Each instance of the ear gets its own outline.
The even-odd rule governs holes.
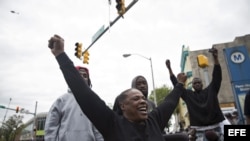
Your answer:
[[[121,110],[124,111],[125,107],[126,106],[122,103],[119,104]]]

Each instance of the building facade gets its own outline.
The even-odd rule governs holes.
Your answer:
[[[243,36],[237,37],[231,42],[221,43],[219,44],[215,44],[210,48],[215,47],[218,51],[219,59],[222,69],[222,81],[220,90],[218,96],[221,108],[225,111],[229,109],[237,109],[239,116],[239,123],[244,123],[244,117],[242,113],[243,102],[246,91],[250,89],[250,63],[249,59],[250,49],[250,34]],[[188,77],[186,84],[186,89],[192,89],[191,82],[193,77],[197,77],[201,78],[205,88],[211,80],[211,75],[213,68],[213,61],[212,54],[208,52],[209,49],[190,51],[189,47],[182,46],[181,67],[181,71],[186,73]],[[188,112],[184,101],[180,100],[179,107],[180,107],[179,122],[183,124],[184,128],[187,128],[189,125]],[[199,67],[198,64],[197,56],[202,54],[207,57],[208,61],[208,66],[204,68]],[[230,63],[231,59],[235,59],[236,63]],[[243,54],[238,52],[238,50],[244,52]]]

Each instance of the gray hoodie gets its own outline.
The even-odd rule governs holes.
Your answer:
[[[46,119],[45,128],[45,141],[104,141],[102,136],[99,132],[85,115],[80,108],[74,97],[74,95],[69,91],[70,92],[63,95],[56,100],[51,107]]]

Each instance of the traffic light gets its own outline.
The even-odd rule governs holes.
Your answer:
[[[202,68],[207,67],[209,63],[208,62],[208,58],[204,55],[199,55],[197,56],[198,66]]]
[[[126,11],[125,4],[125,0],[116,0],[117,6],[116,4],[116,8],[117,10],[119,15],[123,16],[123,15]]]
[[[76,53],[75,51],[75,56],[80,59],[81,59],[82,55],[82,43],[78,43],[78,42],[74,45],[76,46],[75,49]]]
[[[85,64],[89,64],[89,54],[88,50],[84,52],[83,57],[83,63]]]
[[[20,112],[19,111],[19,106],[17,106],[16,109],[16,113]]]

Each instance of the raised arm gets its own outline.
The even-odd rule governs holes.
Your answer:
[[[222,72],[220,64],[218,58],[218,50],[216,48],[212,47],[213,48],[209,49],[209,52],[212,54],[214,62],[214,67],[212,75],[212,79],[211,84],[213,88],[214,86],[214,91],[215,89],[218,95],[218,93],[221,85],[222,79]]]
[[[218,50],[216,48],[212,47],[213,48],[209,49],[209,52],[212,53],[214,61],[215,66],[216,65],[219,65],[218,54]]]
[[[104,101],[99,98],[97,94],[95,94],[82,78],[79,73],[74,66],[73,62],[70,60],[64,51],[64,41],[60,36],[56,35],[54,35],[49,41],[49,47],[56,58],[61,70],[68,85],[75,97],[75,98],[82,110],[99,131],[103,134],[103,136],[107,135],[110,130],[106,130],[111,127],[112,127],[114,115],[114,113],[111,109],[107,107]]]
[[[178,80],[179,80],[174,88],[170,93],[168,96],[166,96],[162,104],[160,104],[157,108],[156,106],[156,110],[153,110],[150,114],[154,115],[158,120],[156,120],[160,123],[158,123],[162,131],[165,128],[166,124],[169,120],[171,116],[176,108],[178,104],[180,96],[184,93],[186,92],[186,88],[185,90],[183,83],[184,84],[187,78],[185,74],[183,73],[179,73],[177,76]]]
[[[173,72],[171,67],[171,63],[169,59],[167,59],[165,63],[168,70],[169,71],[170,79],[174,87],[178,82],[177,79]]]

